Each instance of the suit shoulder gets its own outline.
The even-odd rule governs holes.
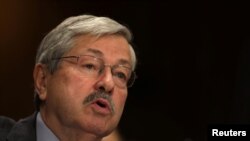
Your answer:
[[[12,119],[8,117],[2,116],[0,116],[0,141],[3,140],[10,131],[13,126],[14,126],[16,122]]]

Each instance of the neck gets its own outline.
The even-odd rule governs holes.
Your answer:
[[[58,134],[63,135],[59,137],[60,141],[100,141],[103,139],[100,137],[98,137],[94,135],[89,133],[85,133],[81,132],[82,133],[76,133],[72,131],[68,132],[65,132],[67,133],[63,132],[62,132]]]
[[[53,133],[60,141],[101,141],[102,139],[103,138],[92,133],[87,132],[84,130],[79,128],[75,128],[70,126],[64,126],[64,124],[61,124],[54,116],[50,116],[44,112],[43,113],[42,108],[40,111],[42,119],[45,124]]]
[[[75,130],[70,129],[66,130],[68,129],[64,130],[58,131],[58,136],[59,134],[58,139],[59,137],[60,141],[101,141],[102,137],[97,137],[96,135],[89,133],[81,131],[80,132]]]

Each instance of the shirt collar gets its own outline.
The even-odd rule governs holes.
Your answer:
[[[36,127],[37,141],[59,141],[59,140],[49,128],[47,127],[42,118],[40,113],[39,111],[37,115],[36,119],[37,117],[36,123]]]

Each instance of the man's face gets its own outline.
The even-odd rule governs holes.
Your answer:
[[[127,96],[127,88],[118,87],[113,79],[110,67],[106,67],[102,75],[97,78],[85,77],[77,68],[77,64],[70,61],[63,60],[59,62],[57,70],[52,74],[46,74],[44,95],[39,97],[45,101],[45,107],[40,109],[45,121],[49,127],[58,126],[86,131],[93,134],[105,135],[113,130],[117,125],[121,117]],[[111,66],[119,64],[123,60],[127,61],[131,66],[131,57],[128,42],[123,37],[119,36],[109,35],[97,39],[91,36],[78,36],[73,47],[70,51],[62,56],[70,56],[89,55],[94,56],[103,60],[105,64],[111,65]],[[110,96],[110,101],[104,98],[98,98],[90,102],[85,102],[87,97],[93,93],[100,91],[103,90]],[[110,110],[113,108],[114,111]]]

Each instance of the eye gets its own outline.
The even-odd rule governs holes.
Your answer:
[[[125,73],[121,72],[116,72],[114,75],[118,78],[124,81],[128,80],[127,79],[127,75]]]
[[[81,64],[81,69],[90,71],[94,71],[98,70],[98,65],[97,65],[93,63],[83,63],[85,64]]]
[[[81,67],[88,69],[95,69],[95,66],[92,64],[85,64]]]
[[[81,72],[85,75],[88,74],[95,75],[99,74],[100,70],[102,67],[103,66],[101,61],[95,58],[96,57],[88,56],[81,56],[81,58],[79,58],[78,63],[78,67]]]

